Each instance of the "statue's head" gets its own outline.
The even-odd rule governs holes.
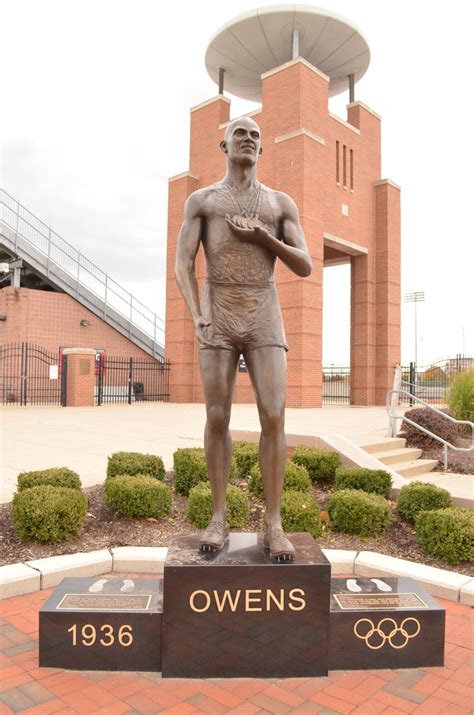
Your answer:
[[[244,116],[233,120],[226,129],[224,140],[220,142],[221,149],[227,154],[228,162],[243,165],[251,165],[256,163],[258,158],[262,154],[261,139],[261,133],[258,125],[253,119]]]

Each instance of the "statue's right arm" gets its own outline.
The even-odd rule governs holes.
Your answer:
[[[188,199],[185,206],[183,223],[180,230],[177,247],[175,269],[175,275],[178,286],[191,314],[199,340],[201,330],[209,324],[201,314],[198,287],[195,270],[195,261],[201,238],[201,223],[205,219],[202,212],[202,192],[194,192]]]

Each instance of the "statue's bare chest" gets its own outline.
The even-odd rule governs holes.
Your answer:
[[[212,194],[212,205],[208,208],[204,244],[206,256],[208,278],[219,282],[242,283],[264,283],[273,281],[275,257],[268,249],[257,244],[247,242],[236,236],[226,222],[226,217],[241,228],[252,228],[257,225],[262,225],[275,236],[277,235],[277,213],[267,189],[262,187],[259,192],[236,195],[224,188],[219,187]]]

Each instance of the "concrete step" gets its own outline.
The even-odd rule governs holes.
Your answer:
[[[372,453],[372,456],[387,465],[399,464],[405,462],[411,462],[418,459],[422,454],[422,450],[417,448],[403,448],[399,449],[396,449]]]
[[[386,451],[390,451],[403,448],[406,444],[406,439],[402,438],[391,438],[387,437],[387,438],[376,441],[366,442],[364,441],[358,444],[359,447],[365,451],[370,454],[378,453]]]
[[[409,478],[430,472],[432,470],[437,466],[438,462],[437,460],[422,459],[418,459],[413,461],[391,464],[390,467],[402,477]]]

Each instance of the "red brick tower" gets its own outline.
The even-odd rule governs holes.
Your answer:
[[[340,92],[349,81],[351,100],[355,81],[368,69],[368,46],[356,28],[329,13],[307,9],[299,15],[293,11],[289,20],[279,8],[266,8],[243,16],[232,23],[232,35],[255,41],[247,51],[254,56],[259,43],[253,18],[260,28],[267,22],[266,40],[276,19],[290,37],[294,59],[280,64],[263,73],[254,68],[250,80],[232,67],[220,71],[220,90],[224,76],[229,91],[250,99],[260,98],[261,108],[251,114],[261,127],[264,152],[259,162],[257,174],[262,183],[289,194],[296,201],[313,263],[313,274],[308,278],[299,278],[278,261],[277,280],[288,343],[288,407],[317,407],[322,405],[322,340],[323,266],[338,262],[351,262],[351,403],[355,405],[385,404],[386,391],[391,388],[393,369],[400,357],[400,190],[396,184],[380,176],[381,158],[380,117],[361,102],[350,101],[346,122],[328,111],[328,96]],[[225,156],[218,147],[230,118],[230,101],[221,94],[191,109],[190,170],[169,180],[166,333],[166,356],[172,363],[170,378],[171,402],[202,402],[203,396],[193,324],[174,278],[176,244],[186,198],[193,191],[217,181],[225,174]],[[351,42],[344,41],[346,55],[335,57],[328,40],[322,49],[327,59],[313,61],[315,38],[326,32],[336,47],[349,35],[358,41],[352,51],[356,59],[347,58]],[[252,402],[254,398],[248,374],[238,374],[234,398],[235,402]],[[216,65],[214,56],[226,40],[229,24],[211,40],[206,59],[211,76]],[[204,280],[204,258],[201,250],[197,262],[198,281],[201,288]],[[279,31],[281,52],[289,53]],[[339,66],[331,76],[330,61]],[[278,62],[278,48],[272,51]],[[240,69],[243,58],[235,60]],[[365,43],[365,61],[361,47]]]

